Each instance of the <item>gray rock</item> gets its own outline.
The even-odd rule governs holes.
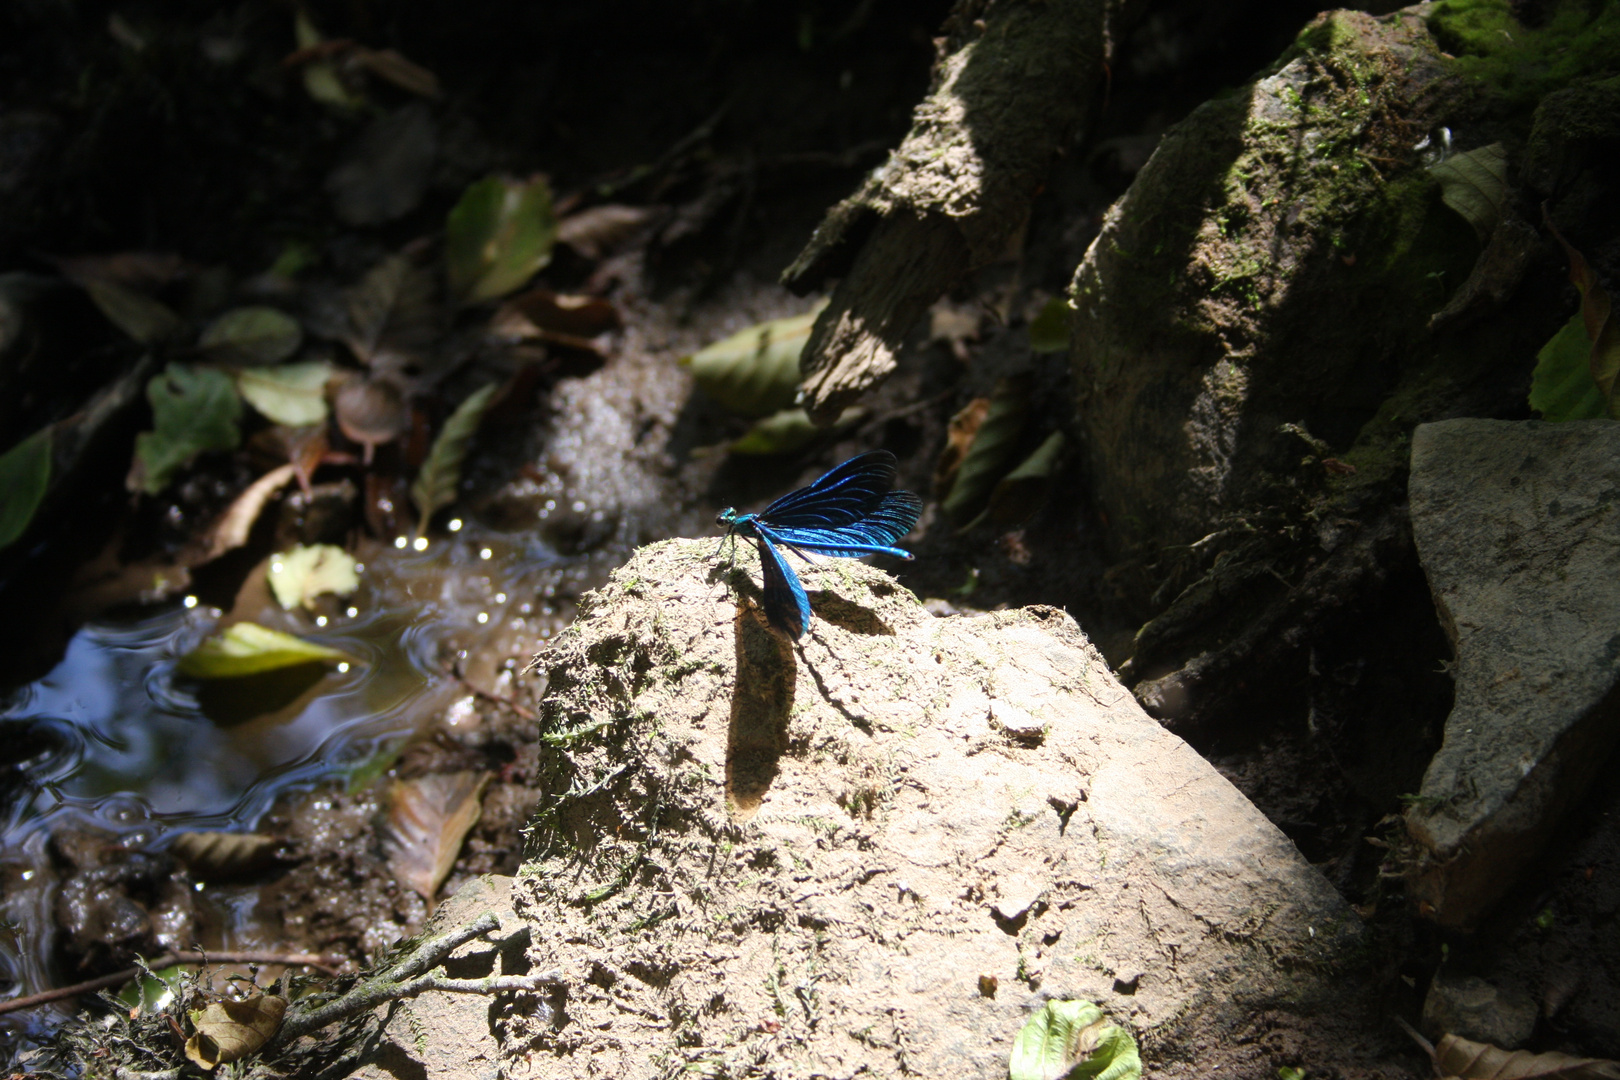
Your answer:
[[[1456,650],[1456,697],[1443,742],[1405,819],[1408,831],[1424,851],[1409,875],[1418,900],[1445,927],[1472,927],[1512,885],[1555,832],[1562,813],[1587,789],[1603,759],[1620,738],[1620,468],[1620,424],[1602,420],[1557,424],[1461,419],[1419,426],[1413,439],[1409,503],[1416,543],[1441,618]]]
[[[1538,1006],[1527,994],[1513,990],[1503,990],[1478,977],[1448,975],[1442,971],[1436,973],[1424,1003],[1422,1017],[1425,1030],[1434,1038],[1448,1034],[1510,1050],[1521,1048],[1529,1039],[1538,1018]]]
[[[425,1080],[497,1080],[499,1051],[496,1031],[499,1020],[500,1000],[480,995],[433,991],[377,1009],[380,1030],[367,1040],[364,1060],[349,1076],[349,1080],[398,1080],[401,1076]],[[514,913],[511,902],[513,878],[487,874],[468,882],[438,908],[423,934],[439,936],[471,922],[487,911],[494,911],[502,927],[488,937],[467,942],[450,955],[444,966],[448,977],[465,979],[528,973],[523,954],[529,936],[527,927]]]

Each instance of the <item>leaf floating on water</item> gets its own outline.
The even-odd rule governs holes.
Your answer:
[[[260,1050],[278,1030],[287,1007],[287,999],[260,993],[240,1001],[223,1000],[211,1002],[205,1009],[190,1014],[196,1031],[185,1044],[185,1055],[202,1069],[210,1071],[218,1066],[239,1060]]]
[[[213,880],[239,878],[251,875],[276,863],[283,841],[278,837],[249,833],[205,832],[185,832],[175,836],[168,850],[195,875]]]
[[[389,787],[385,842],[390,870],[404,884],[418,892],[430,905],[452,868],[466,836],[481,817],[481,796],[491,774],[468,771],[448,774],[433,774],[406,781],[394,781]]]
[[[324,361],[309,361],[270,368],[249,368],[237,372],[237,387],[242,396],[259,412],[273,422],[291,427],[302,427],[323,422],[328,414],[325,392],[326,383],[335,375],[335,367]]]
[[[147,384],[147,395],[154,415],[154,430],[136,436],[136,462],[129,480],[129,488],[155,495],[164,489],[177,473],[200,452],[235,449],[241,439],[238,424],[242,410],[241,400],[230,377],[222,371],[171,363]]]
[[[357,378],[346,382],[336,391],[333,402],[338,425],[345,436],[364,447],[364,461],[369,464],[375,447],[391,441],[404,432],[409,423],[409,410],[399,387],[390,380],[378,378]]]
[[[1449,1034],[1439,1040],[1434,1049],[1433,1060],[1439,1075],[1467,1080],[1535,1080],[1539,1078],[1556,1078],[1560,1080],[1620,1080],[1620,1063],[1613,1060],[1582,1058],[1555,1052],[1535,1054],[1524,1051],[1507,1052],[1489,1044],[1472,1042]]]
[[[1101,1008],[1086,1000],[1049,1001],[1027,1021],[1014,1042],[1009,1064],[1009,1080],[1055,1080],[1075,1075],[1101,1080],[1140,1080],[1142,1067],[1137,1046],[1127,1030],[1109,1019]]]
[[[198,679],[236,678],[314,662],[343,661],[352,659],[339,650],[305,640],[249,622],[238,622],[203,643],[179,660],[177,668],[180,673]]]
[[[1003,528],[1016,527],[1031,518],[1045,502],[1049,493],[1052,476],[1060,459],[1065,440],[1062,432],[1054,432],[1019,466],[998,482],[991,495],[986,509],[962,530],[966,531],[984,523]]]
[[[766,416],[793,407],[800,380],[799,358],[815,321],[826,305],[825,299],[804,314],[755,325],[705,348],[680,362],[690,367],[698,386],[726,410],[748,417]]]
[[[275,364],[295,354],[302,342],[302,329],[297,320],[277,309],[266,306],[248,306],[233,309],[222,314],[205,329],[198,342],[200,349],[212,360],[233,364],[252,365]]]
[[[282,607],[289,610],[298,605],[310,607],[314,598],[326,594],[345,596],[351,594],[359,585],[358,562],[341,548],[330,544],[298,545],[289,551],[272,555],[267,575],[271,590]]]
[[[434,282],[430,272],[405,255],[395,254],[384,259],[344,294],[349,325],[341,337],[360,361],[373,365],[385,362],[397,368],[419,358],[431,345],[438,332],[438,310],[434,297]]]
[[[1506,152],[1499,142],[1467,152],[1454,154],[1427,170],[1440,182],[1443,201],[1469,222],[1482,241],[1489,237],[1500,220],[1509,195]]]
[[[1029,381],[1023,377],[999,380],[985,415],[973,437],[942,507],[947,516],[957,523],[971,520],[987,502],[995,485],[1011,467],[1020,448],[1029,404]]]
[[[498,388],[496,384],[489,384],[476,391],[461,403],[446,421],[410,489],[411,498],[418,512],[417,536],[423,535],[433,514],[454,502],[461,477],[461,472],[471,441]]]
[[[287,464],[272,470],[253,483],[238,496],[210,529],[200,563],[210,561],[245,544],[253,526],[267,501],[296,476],[295,465]]]
[[[1065,298],[1055,296],[1045,304],[1029,326],[1031,349],[1036,353],[1049,353],[1068,350],[1070,339],[1070,321],[1074,310]]]
[[[542,176],[524,182],[493,175],[470,185],[449,215],[446,228],[447,275],[451,294],[459,305],[470,306],[498,298],[516,290],[549,262],[556,231],[549,186]]]
[[[52,428],[48,426],[27,437],[0,456],[0,549],[7,547],[25,532],[48,487],[52,461]]]

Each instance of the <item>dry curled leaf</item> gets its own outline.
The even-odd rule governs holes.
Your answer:
[[[207,562],[246,543],[251,530],[267,502],[297,475],[295,465],[287,464],[272,470],[261,477],[241,493],[214,523],[206,535],[203,553],[199,563]]]
[[[942,501],[942,509],[953,522],[961,523],[971,520],[987,503],[995,486],[1014,464],[1023,441],[1024,426],[1029,408],[1030,386],[1028,378],[1014,377],[998,381],[985,416],[975,432],[948,493]]]
[[[385,841],[390,869],[401,882],[418,892],[430,904],[450,871],[466,837],[481,816],[481,797],[491,775],[486,772],[464,772],[433,774],[406,781],[394,781],[389,787]]]
[[[649,209],[616,204],[603,204],[569,215],[557,224],[557,241],[567,244],[584,257],[590,259],[598,259],[607,251],[627,239],[651,219],[654,213]]]
[[[393,49],[374,50],[363,46],[354,46],[350,55],[355,64],[372,74],[408,92],[428,98],[440,97],[440,82],[435,73],[409,60]]]
[[[215,1001],[202,1010],[191,1014],[195,1031],[185,1045],[186,1056],[199,1067],[211,1071],[218,1065],[231,1063],[257,1052],[278,1030],[287,1006],[286,999],[272,995],[257,994],[240,1001]]]
[[[948,426],[946,445],[935,466],[932,483],[933,494],[936,500],[943,499],[951,490],[962,462],[989,410],[991,402],[986,396],[974,399],[952,416]]]
[[[549,334],[561,334],[579,338],[588,338],[620,327],[621,321],[617,308],[608,301],[592,296],[559,294],[544,288],[535,288],[511,298],[500,305],[491,322],[491,331],[499,336],[519,340],[545,337]]]
[[[1612,1060],[1583,1058],[1555,1052],[1535,1054],[1524,1051],[1505,1051],[1488,1044],[1478,1043],[1447,1034],[1435,1045],[1433,1057],[1436,1069],[1442,1076],[1459,1080],[1574,1080],[1620,1080],[1620,1064]]]

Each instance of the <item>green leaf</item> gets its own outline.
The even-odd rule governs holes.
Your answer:
[[[699,387],[725,409],[744,416],[763,417],[793,407],[800,379],[799,358],[815,320],[827,303],[823,301],[804,314],[754,325],[681,360],[690,368]]]
[[[163,303],[142,293],[112,281],[95,278],[84,278],[80,282],[94,303],[109,320],[132,339],[141,344],[152,344],[170,336],[184,324],[179,316]]]
[[[231,377],[218,370],[170,363],[163,373],[150,380],[146,390],[154,415],[154,431],[139,433],[136,442],[136,466],[130,478],[130,487],[155,495],[168,485],[176,473],[202,451],[235,449],[241,439],[238,424],[243,408]]]
[[[292,427],[300,427],[323,422],[329,414],[324,392],[326,385],[335,373],[334,367],[326,361],[310,361],[269,368],[246,368],[236,373],[237,390],[258,412],[274,422]]]
[[[28,437],[0,456],[0,549],[7,547],[24,533],[47,490],[52,462],[52,428],[48,426]]]
[[[1600,418],[1608,415],[1603,395],[1592,376],[1589,360],[1591,348],[1581,315],[1577,312],[1537,354],[1537,363],[1533,373],[1528,403],[1545,420],[1554,422],[1581,419]]]
[[[349,91],[339,76],[335,64],[326,60],[315,60],[303,64],[303,80],[306,91],[313,100],[347,111],[362,109],[366,103],[364,96]],[[295,29],[296,39],[300,50],[310,49],[326,40],[300,7],[295,16]]]
[[[951,520],[959,523],[971,520],[987,502],[996,484],[1012,467],[1021,443],[1029,402],[1028,380],[1015,378],[998,381],[987,412],[972,439],[949,491],[942,503],[942,509]]]
[[[831,428],[816,426],[802,408],[787,409],[755,421],[745,434],[730,444],[728,449],[731,453],[748,456],[786,454],[800,449],[822,436],[859,420],[865,411],[857,408],[846,409]]]
[[[1065,438],[1061,432],[1054,432],[1021,464],[996,484],[985,510],[965,527],[965,531],[987,522],[1001,528],[1016,527],[1031,518],[1045,502],[1049,492],[1052,474],[1060,460]]]
[[[516,290],[549,262],[556,231],[549,186],[543,177],[521,182],[493,175],[470,185],[448,216],[446,231],[447,276],[451,295],[459,305],[473,305],[498,298]]]
[[[1307,1075],[1304,1069],[1293,1066],[1283,1066],[1279,1068],[1277,1073],[1279,1080],[1306,1080]]]
[[[1507,181],[1507,155],[1501,143],[1496,143],[1467,152],[1455,154],[1432,166],[1428,170],[1441,184],[1443,200],[1469,222],[1481,240],[1488,238],[1501,218],[1509,193]]]
[[[277,363],[293,355],[302,343],[302,330],[298,321],[280,310],[265,306],[250,306],[232,309],[220,315],[202,333],[198,344],[211,360],[233,364],[262,365]]]
[[[351,659],[339,650],[311,642],[249,622],[237,622],[181,658],[177,666],[178,672],[196,679],[236,678],[315,662],[340,661]]]
[[[472,436],[476,431],[497,390],[497,384],[489,384],[476,391],[460,404],[444,424],[411,488],[411,497],[418,511],[417,536],[424,534],[432,514],[454,502],[462,468]]]
[[[1608,417],[1620,418],[1620,395],[1615,394],[1616,380],[1620,373],[1620,320],[1613,319],[1611,299],[1582,253],[1567,242],[1548,220],[1546,224],[1565,251],[1570,262],[1569,277],[1581,294],[1582,306],[1580,314],[1589,351],[1587,358],[1590,375],[1605,403]]]
[[[1031,349],[1037,353],[1047,353],[1067,351],[1070,340],[1070,321],[1074,310],[1065,298],[1055,296],[1046,303],[1029,326]]]
[[[1084,1000],[1048,1001],[1025,1025],[1015,1040],[1009,1063],[1009,1080],[1140,1080],[1142,1067],[1137,1046],[1127,1030],[1111,1021],[1099,1007]]]
[[[267,576],[273,594],[284,609],[290,609],[301,604],[309,608],[314,598],[322,594],[348,595],[358,588],[359,582],[356,560],[341,548],[333,544],[298,545],[287,552],[274,554],[271,558]]]

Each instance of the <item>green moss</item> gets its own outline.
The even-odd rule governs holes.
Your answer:
[[[1605,3],[1596,11],[1584,0],[1565,0],[1543,27],[1528,29],[1512,17],[1508,0],[1443,0],[1434,7],[1426,25],[1442,48],[1454,55],[1457,72],[1512,105],[1528,107],[1550,92],[1583,75],[1614,67],[1620,60],[1620,5]]]

